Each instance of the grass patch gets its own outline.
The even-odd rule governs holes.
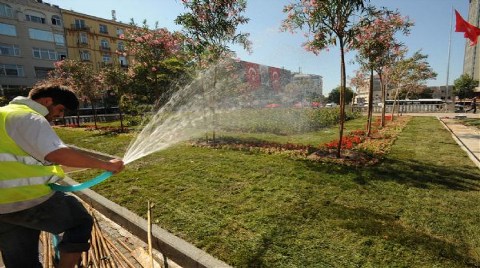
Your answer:
[[[460,122],[465,125],[469,126],[473,126],[479,129],[480,129],[480,119],[478,118],[464,118],[466,119],[462,119]]]
[[[155,223],[236,267],[460,267],[480,265],[480,172],[436,119],[429,117],[414,117],[398,137],[385,159],[379,165],[368,167],[352,167],[295,159],[287,155],[197,147],[184,143],[151,155],[127,165],[126,170],[92,189],[109,199],[145,217],[148,199],[156,204],[153,213]],[[65,141],[122,156],[130,135],[124,134],[111,136],[73,130],[61,129],[60,135]],[[337,138],[337,127],[320,131],[296,135],[240,134],[277,142],[292,142],[315,145]],[[90,171],[73,176],[77,180],[94,177],[100,171]],[[357,129],[364,125],[364,119],[348,121],[347,128]]]

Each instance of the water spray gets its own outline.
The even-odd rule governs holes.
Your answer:
[[[219,91],[226,92],[225,88],[233,87],[231,74],[220,74],[218,71],[213,74],[214,67],[202,73],[193,81],[189,85],[182,87],[174,93],[172,97],[157,112],[153,114],[148,122],[131,142],[128,147],[123,159],[125,165],[150,154],[167,148],[174,144],[188,140],[205,132],[208,127],[205,124],[205,119],[213,116],[211,107],[206,107],[206,100],[211,99],[211,96],[218,95]],[[96,177],[88,181],[75,185],[69,185],[49,184],[52,190],[65,192],[80,191],[91,187],[104,181],[114,174],[111,172],[104,172]],[[231,94],[222,98],[216,96],[216,106],[228,107],[225,101],[234,99]],[[216,75],[216,86],[211,85],[212,75]],[[221,113],[220,109],[216,109],[214,113]],[[230,106],[229,111],[234,110]]]

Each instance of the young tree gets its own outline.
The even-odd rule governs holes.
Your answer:
[[[396,90],[396,96],[406,96],[403,98],[407,98],[412,95],[418,95],[426,89],[425,83],[427,80],[435,78],[437,75],[432,69],[427,61],[428,56],[421,53],[421,51],[417,51],[411,57],[405,58],[403,57],[392,66],[391,70],[390,79]]]
[[[84,62],[80,62],[75,60],[65,59],[66,60],[59,61],[55,63],[55,69],[49,73],[49,77],[46,81],[51,81],[53,80],[68,86],[75,90],[78,95],[90,102],[94,119],[95,128],[97,129],[96,102],[100,97],[104,90],[102,81],[103,79],[101,73],[96,73],[91,64]],[[79,119],[77,124],[80,124]]]
[[[337,87],[330,92],[327,98],[328,102],[332,102],[338,104],[340,104],[340,97],[341,87]],[[351,88],[347,87],[345,89],[345,102],[348,103],[352,101],[354,95],[354,91]]]
[[[122,96],[129,94],[129,89],[132,82],[131,78],[128,74],[127,70],[126,70],[119,65],[113,64],[115,65],[108,65],[101,69],[103,80],[103,84],[107,90],[111,91],[118,99],[118,104],[120,119],[121,131],[124,132],[123,113],[124,107],[122,107],[122,103],[120,100]]]
[[[340,49],[341,76],[340,105],[339,141],[336,154],[337,158],[341,156],[341,150],[345,118],[345,90],[346,84],[345,53],[346,45],[350,43],[351,39],[355,36],[355,29],[353,21],[354,16],[361,15],[365,8],[364,3],[369,0],[296,0],[292,3],[284,7],[284,12],[287,16],[282,25],[282,30],[294,32],[296,30],[307,30],[306,35],[310,38],[305,44],[305,49],[316,54],[330,45],[335,45],[338,43]]]
[[[158,24],[155,24],[154,30],[150,29],[146,21],[144,21],[141,27],[137,26],[133,20],[131,24],[135,26],[127,30],[125,34],[119,37],[126,41],[125,49],[126,47],[125,55],[130,55],[134,58],[129,65],[129,74],[132,80],[130,87],[130,94],[137,103],[163,105],[170,97],[174,89],[173,85],[188,72],[186,62],[187,58],[183,53],[183,46],[184,39],[182,34],[178,32],[171,32],[164,28],[158,28]]]
[[[360,69],[355,72],[355,76],[350,79],[350,84],[355,90],[352,99],[352,113],[353,111],[353,104],[355,101],[355,97],[359,95],[360,90],[366,88],[369,84],[366,77],[364,70]],[[357,103],[358,105],[358,101],[357,99]],[[363,103],[363,99],[361,102]]]
[[[359,50],[356,59],[364,69],[370,70],[371,76],[374,76],[372,71],[376,71],[380,79],[382,102],[383,103],[381,123],[383,127],[385,123],[385,102],[387,82],[385,74],[387,70],[399,56],[402,52],[401,48],[402,44],[396,39],[396,35],[399,31],[404,35],[408,35],[413,24],[408,18],[402,17],[398,11],[393,12],[384,8],[380,9],[373,7],[368,7],[367,15],[360,21],[357,34],[352,41],[352,46]],[[373,85],[370,85],[369,92],[368,120],[367,125],[367,136],[369,136],[371,131],[373,104],[371,97],[373,96]]]
[[[466,98],[472,98],[474,95],[474,88],[478,86],[479,82],[469,75],[467,74],[462,74],[461,76],[454,81],[454,94],[459,97],[458,98],[462,100]]]
[[[189,52],[196,56],[197,64],[201,68],[209,67],[211,63],[216,64],[220,59],[231,56],[232,52],[229,48],[229,44],[240,44],[248,51],[250,51],[250,42],[248,39],[249,33],[237,33],[237,26],[248,23],[249,19],[242,15],[246,8],[246,0],[182,0],[183,5],[188,12],[181,14],[176,18],[175,23],[184,26],[183,32],[187,38],[186,43]],[[209,95],[208,105],[211,113],[214,117],[213,122],[213,140],[215,143],[215,95],[217,83],[217,68],[214,67],[212,90]],[[207,102],[207,98],[204,84],[202,91],[206,110]],[[206,139],[208,142],[208,135],[206,132]],[[207,127],[206,120],[204,125]]]

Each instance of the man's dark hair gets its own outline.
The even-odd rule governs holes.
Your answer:
[[[77,110],[79,105],[79,101],[77,97],[74,92],[67,87],[59,85],[36,85],[29,93],[29,98],[35,100],[46,97],[51,97],[54,105],[62,104],[69,110],[73,111]]]

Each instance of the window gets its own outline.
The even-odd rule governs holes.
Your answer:
[[[19,65],[9,64],[0,64],[0,76],[10,76],[23,77],[24,75],[24,73],[23,66]]]
[[[38,17],[33,15],[26,15],[26,20],[29,21],[37,23],[45,24],[45,18]]]
[[[125,51],[125,45],[123,41],[119,41],[121,42],[118,42],[117,46],[117,50],[122,52]]]
[[[65,46],[65,40],[63,34],[54,34],[54,38],[56,45],[61,46]]]
[[[0,55],[5,56],[20,56],[20,49],[18,45],[14,45],[4,44],[0,43]]]
[[[111,59],[111,56],[107,54],[104,54],[102,58],[102,61],[105,63],[110,63]]]
[[[33,57],[35,58],[49,60],[56,60],[58,59],[57,52],[53,50],[49,49],[36,48],[32,48],[33,53]]]
[[[8,5],[3,3],[0,3],[0,16],[2,17],[6,17],[13,18],[13,12],[12,8]]]
[[[88,44],[88,39],[87,34],[82,32],[83,33],[80,33],[79,43],[82,44]]]
[[[119,61],[121,66],[124,67],[128,65],[128,64],[127,60],[125,56],[119,56]]]
[[[80,59],[83,61],[90,61],[90,52],[88,51],[80,51]]]
[[[117,28],[117,36],[123,35],[124,34],[124,30],[121,28]]]
[[[110,48],[109,47],[109,44],[107,40],[103,39],[101,41],[101,48],[106,49]]]
[[[26,20],[29,21],[37,23],[45,24],[46,22],[45,15],[39,12],[28,10],[25,15],[26,16]]]
[[[62,26],[62,21],[60,17],[56,15],[53,15],[51,19],[52,25]]]
[[[101,33],[108,34],[108,30],[107,25],[100,24],[99,27],[100,34]]]
[[[17,36],[16,29],[14,25],[7,24],[1,23],[0,24],[0,34],[5,35],[13,36]]]
[[[74,23],[75,29],[86,29],[86,25],[84,20],[79,19],[75,19],[75,25]]]
[[[48,73],[53,70],[53,68],[37,67],[35,67],[35,74],[37,78],[42,78],[40,79],[48,78]]]
[[[43,41],[54,42],[54,36],[52,32],[41,30],[37,29],[29,28],[29,34],[30,38]]]

